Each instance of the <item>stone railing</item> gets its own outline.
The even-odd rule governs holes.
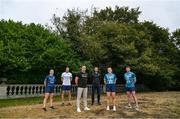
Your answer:
[[[4,85],[0,85],[0,99],[18,98],[32,97],[36,97],[43,96],[44,94],[44,89],[45,89],[44,85],[40,84],[13,84],[15,85],[11,84],[6,84]],[[54,94],[56,95],[60,95],[61,91],[61,85],[55,85]],[[71,88],[72,96],[75,96],[77,92],[77,87],[78,86],[72,85],[72,90]],[[121,92],[124,91],[123,85],[117,85],[117,92]],[[92,90],[92,85],[88,85],[88,93],[91,94]],[[101,85],[101,93],[105,93],[105,86],[103,85]],[[144,89],[143,85],[140,85],[138,86],[139,90],[140,90]]]
[[[33,97],[43,96],[44,95],[44,91],[45,89],[44,85],[40,84],[18,84],[10,85],[6,84],[8,85],[0,85],[0,99],[16,98]],[[61,85],[55,85],[54,94],[56,95],[60,95],[61,91]],[[72,90],[71,88],[72,95],[76,95],[77,90],[77,86],[73,85],[72,86]],[[91,93],[92,89],[92,85],[88,85],[88,92]],[[103,85],[102,84],[101,87],[102,93],[104,89]]]
[[[7,97],[11,98],[10,97],[16,98],[14,97],[33,97],[40,96],[44,94],[45,86],[43,85],[33,84],[30,84],[26,85],[7,85],[7,91],[6,89],[7,93],[6,91]],[[61,85],[55,85],[54,92],[55,95],[60,95],[61,91]],[[71,88],[72,95],[75,95],[77,91],[77,86],[73,85],[72,86],[72,90]],[[88,85],[88,92],[91,93],[92,87],[91,85]]]

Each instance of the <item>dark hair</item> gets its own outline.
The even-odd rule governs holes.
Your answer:
[[[107,66],[107,69],[110,68],[112,69],[113,68],[109,66],[108,68]]]
[[[69,66],[66,66],[66,68],[69,68]]]
[[[126,66],[126,68],[132,68],[130,66]]]

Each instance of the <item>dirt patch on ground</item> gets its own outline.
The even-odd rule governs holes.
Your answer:
[[[110,118],[149,118],[180,118],[180,92],[154,92],[152,93],[139,93],[137,94],[139,101],[140,111],[136,111],[132,109],[126,109],[125,107],[127,104],[127,100],[125,95],[123,94],[118,94],[117,97],[117,110],[116,112],[110,111],[106,111],[106,100],[104,95],[102,98],[102,105],[96,105],[96,104],[92,106],[90,104],[90,99],[89,102],[89,107],[92,109],[89,111],[83,111],[83,106],[81,106],[82,108],[82,112],[77,114],[76,109],[76,101],[72,101],[72,106],[60,106],[61,102],[55,102],[54,105],[56,109],[52,111],[49,107],[47,112],[42,111],[42,105],[39,104],[35,105],[16,106],[14,107],[0,108],[0,117],[3,118],[7,117],[8,118],[27,118],[25,117],[32,118],[54,118],[52,117],[59,118]]]

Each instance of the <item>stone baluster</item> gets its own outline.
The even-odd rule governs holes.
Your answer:
[[[24,87],[22,86],[20,86],[20,95],[23,95],[23,91]]]
[[[39,86],[39,94],[42,94],[42,86]]]
[[[15,95],[18,95],[19,93],[19,86],[16,86],[15,88],[16,92]]]
[[[32,93],[34,96],[35,92],[35,86],[32,86]]]
[[[11,94],[12,95],[14,95],[15,91],[15,86],[12,86],[11,91],[12,89]]]
[[[6,93],[8,97],[10,93],[10,86],[7,86],[6,90],[7,92]]]
[[[24,94],[27,95],[28,89],[28,87],[26,85],[24,88]]]
[[[37,86],[36,85],[35,90],[36,95],[39,95],[39,86]]]
[[[32,89],[31,86],[28,86],[28,95],[31,95],[32,91],[31,93]]]

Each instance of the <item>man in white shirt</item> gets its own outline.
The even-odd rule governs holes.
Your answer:
[[[62,92],[61,96],[62,100],[62,104],[60,105],[64,106],[64,96],[65,92],[68,92],[68,97],[69,101],[68,105],[71,105],[70,101],[71,99],[71,85],[72,77],[72,73],[69,72],[69,67],[66,67],[66,71],[62,73],[61,77],[62,85]]]

